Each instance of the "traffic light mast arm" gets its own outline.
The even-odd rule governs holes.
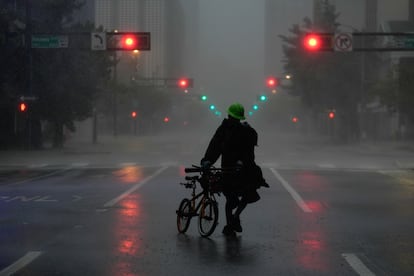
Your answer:
[[[352,52],[360,51],[371,52],[378,51],[376,52],[395,51],[414,51],[414,33],[406,32],[353,32],[351,33],[347,33],[352,35]],[[310,52],[327,51],[334,51],[334,42],[335,33],[329,32],[309,32],[303,34],[301,41],[301,47]],[[383,38],[388,36],[389,40],[388,43],[366,43],[366,41],[372,41],[373,38]],[[342,32],[338,32],[339,35]],[[320,44],[318,45],[318,40]]]

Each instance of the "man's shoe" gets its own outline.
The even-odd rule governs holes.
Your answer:
[[[236,217],[233,217],[231,224],[232,229],[237,232],[242,232],[242,226],[241,228],[240,218]]]
[[[236,234],[235,232],[230,225],[226,225],[223,229],[222,233],[226,236],[235,236]]]

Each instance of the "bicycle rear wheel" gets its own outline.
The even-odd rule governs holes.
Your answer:
[[[191,212],[191,201],[186,198],[181,201],[179,208],[176,212],[177,214],[177,228],[179,233],[185,233],[187,230],[189,226],[192,215]]]
[[[208,200],[205,200],[201,207],[199,215],[199,232],[201,236],[206,237],[210,236],[214,231],[218,223],[218,207],[217,202],[214,201],[210,199],[206,199]]]

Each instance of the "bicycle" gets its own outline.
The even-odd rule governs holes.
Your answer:
[[[185,233],[188,229],[192,218],[198,215],[198,229],[201,236],[206,237],[210,236],[214,231],[218,223],[219,214],[218,207],[218,203],[216,199],[216,194],[220,196],[222,181],[223,169],[211,167],[206,169],[192,165],[194,166],[191,168],[185,168],[185,173],[199,173],[199,175],[193,176],[185,176],[186,183],[179,183],[185,187],[185,188],[192,189],[191,198],[183,198],[176,213],[177,215],[177,228],[179,233]],[[202,191],[196,194],[197,182],[201,185]]]

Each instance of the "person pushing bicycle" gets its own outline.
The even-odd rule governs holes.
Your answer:
[[[256,190],[262,186],[269,187],[263,178],[261,168],[255,164],[255,160],[254,147],[257,146],[258,136],[256,131],[246,122],[240,122],[245,119],[244,112],[244,108],[240,103],[236,103],[229,106],[227,111],[228,116],[217,129],[209,143],[204,156],[201,161],[202,168],[207,168],[214,164],[221,155],[221,165],[223,169],[240,167],[237,173],[228,173],[223,175],[223,193],[226,198],[225,210],[227,223],[223,229],[223,234],[227,236],[233,236],[237,232],[242,232],[242,228],[240,222],[240,215],[249,203],[253,203],[261,199]]]

